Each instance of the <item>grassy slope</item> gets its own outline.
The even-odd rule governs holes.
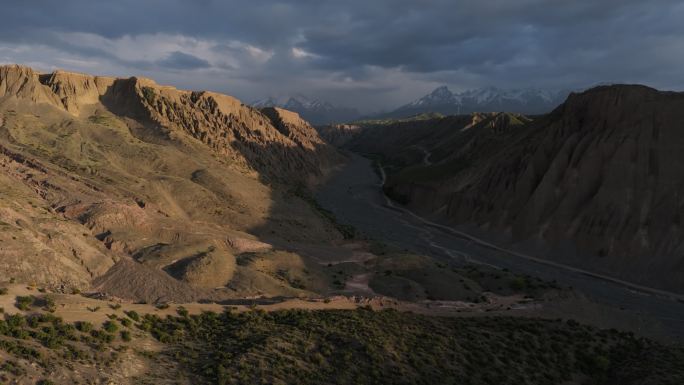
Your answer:
[[[0,324],[0,382],[15,380],[22,384],[48,378],[58,383],[92,383],[119,379],[115,383],[314,384],[450,384],[559,384],[571,379],[575,383],[600,384],[680,384],[684,377],[684,348],[668,347],[613,330],[601,330],[574,322],[493,316],[458,318],[428,316],[393,310],[373,311],[366,308],[355,309],[250,311],[242,308],[221,313],[182,307],[140,309],[139,313],[112,303],[88,309],[83,318],[74,318],[71,310],[66,312],[67,320],[61,320],[62,304],[50,300],[51,295],[17,296],[13,305],[5,304],[6,312],[16,312],[16,308],[26,308],[30,314],[5,314]]]
[[[171,354],[181,358],[185,366],[213,383],[224,384],[244,383],[309,384],[558,384],[573,379],[581,383],[597,384],[632,383],[681,383],[684,379],[684,350],[676,348],[669,348],[616,331],[601,331],[572,322],[506,318],[441,318],[389,311],[376,312],[361,309],[354,311],[296,311],[232,313],[221,314],[205,313],[199,316],[161,319],[152,316],[144,321],[159,340],[172,344]],[[643,360],[646,355],[655,358]]]

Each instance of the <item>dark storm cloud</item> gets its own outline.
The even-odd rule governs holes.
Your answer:
[[[346,0],[234,1],[130,0],[108,1],[80,0],[5,0],[2,6],[6,17],[0,27],[0,62],[16,61],[44,67],[63,67],[85,71],[121,75],[142,73],[168,83],[190,88],[211,88],[249,99],[272,94],[304,93],[367,109],[385,107],[412,99],[444,82],[459,88],[483,86],[561,88],[583,86],[599,82],[639,82],[663,88],[682,88],[680,72],[684,59],[684,4],[678,0],[516,0]]]
[[[171,68],[176,69],[191,69],[208,68],[212,65],[206,60],[201,59],[195,56],[178,51],[174,51],[165,58],[158,61],[157,60],[157,64],[163,67]]]

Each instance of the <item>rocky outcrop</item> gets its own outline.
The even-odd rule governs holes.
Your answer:
[[[101,104],[117,115],[131,118],[143,124],[153,125],[168,135],[173,132],[183,132],[202,142],[230,161],[259,172],[265,177],[277,180],[297,180],[308,184],[322,175],[323,170],[337,161],[335,151],[328,147],[315,130],[295,113],[278,108],[265,109],[263,113],[230,96],[211,92],[195,92],[179,90],[168,86],[160,86],[150,79],[140,78],[119,79],[59,71],[49,74],[40,74],[27,67],[13,65],[0,67],[0,98],[12,97],[52,105],[76,116],[89,112],[95,106]]]
[[[64,72],[66,71],[57,71],[53,73],[40,76],[41,83],[48,87],[59,99],[66,110],[75,115],[79,115],[80,111],[83,106],[92,105],[99,103],[101,97],[114,82],[115,78],[101,77],[97,77],[83,74]]]
[[[352,140],[361,133],[363,129],[360,125],[348,124],[336,124],[334,125],[330,125],[318,127],[317,129],[322,138],[328,143],[337,147],[342,147]]]
[[[74,115],[79,115],[83,107],[99,103],[101,98],[117,79],[106,77],[99,77],[83,74],[59,71],[48,74],[41,74],[28,67],[13,65],[0,66],[0,98],[14,97],[20,99],[27,99],[33,102],[48,104],[65,110]]]
[[[335,153],[320,138],[315,130],[295,113],[279,109],[267,109],[264,113],[243,104],[238,100],[229,96],[208,92],[185,92],[165,87],[160,87],[149,81],[137,85],[145,106],[149,109],[151,119],[162,127],[182,130],[209,146],[215,151],[236,162],[255,168],[265,176],[269,176],[274,179],[296,180],[307,183],[310,177],[321,177],[324,168],[332,165],[335,160]]]
[[[59,98],[47,87],[41,83],[39,74],[30,68],[16,65],[8,65],[6,66],[0,66],[0,98],[14,97],[29,100],[36,103],[45,103],[55,105],[60,105]]]

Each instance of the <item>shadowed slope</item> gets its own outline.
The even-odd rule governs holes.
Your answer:
[[[385,190],[394,199],[423,214],[469,230],[531,253],[640,283],[675,290],[682,290],[684,231],[681,225],[684,189],[684,158],[680,150],[684,147],[684,94],[658,91],[644,86],[600,86],[579,94],[571,94],[565,103],[549,114],[530,122],[519,116],[509,114],[475,115],[469,123],[461,116],[369,127],[345,144],[356,151],[378,154],[388,174]]]

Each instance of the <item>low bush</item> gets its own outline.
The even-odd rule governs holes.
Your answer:
[[[163,318],[150,315],[143,317],[139,327],[150,332],[160,342],[174,346],[175,358],[195,369],[197,373],[212,383],[248,383],[267,378],[278,378],[281,384],[303,384],[337,383],[382,384],[404,383],[431,384],[462,383],[478,384],[563,383],[582,375],[597,384],[623,383],[610,375],[647,352],[666,351],[684,359],[684,349],[670,351],[656,343],[611,331],[602,331],[582,325],[573,326],[561,321],[500,317],[456,318],[431,317],[393,311],[371,311],[361,309],[353,311],[336,310],[324,311],[293,310],[270,312],[261,311],[212,313]],[[684,361],[677,364],[673,358],[665,371],[670,384],[684,378]],[[653,365],[639,369],[642,374],[653,370]]]
[[[17,296],[15,306],[19,309],[23,311],[27,311],[30,310],[35,300],[36,299],[32,296]]]
[[[140,320],[140,316],[139,315],[136,311],[132,310],[130,311],[126,311],[125,313],[128,317],[134,321],[138,322]]]
[[[126,342],[127,342],[131,341],[132,337],[131,336],[131,332],[126,330],[122,330],[120,334],[122,340]]]
[[[116,333],[118,330],[119,329],[115,322],[111,320],[104,322],[103,326],[103,330],[104,330],[109,333]]]
[[[77,321],[75,325],[77,330],[82,332],[85,333],[90,333],[93,329],[93,324],[89,322],[85,321]]]

